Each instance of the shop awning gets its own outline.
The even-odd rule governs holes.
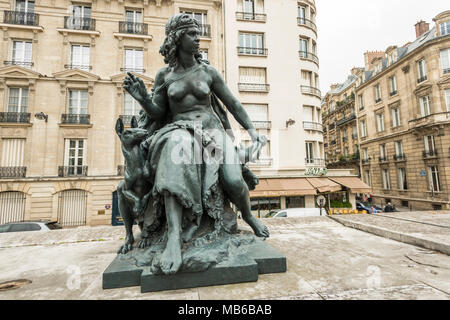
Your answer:
[[[307,178],[308,182],[320,193],[334,192],[341,191],[342,189],[341,185],[327,178]]]
[[[254,191],[249,192],[251,197],[267,197],[294,196],[317,195],[316,188],[309,183],[306,178],[288,178],[284,179],[261,179],[259,184]]]
[[[372,192],[372,188],[356,177],[330,177],[329,179],[347,188],[352,192],[350,193],[368,193]]]

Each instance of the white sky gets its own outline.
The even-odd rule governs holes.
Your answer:
[[[403,46],[406,42],[416,40],[414,24],[422,19],[429,23],[431,29],[434,24],[432,20],[435,16],[442,12],[450,9],[450,0],[444,0],[340,0],[316,0],[317,11],[318,43],[318,53],[320,61],[320,87],[323,96],[329,89],[331,83],[343,83],[354,66],[363,67],[364,63],[363,53],[367,51],[385,50],[391,45]]]

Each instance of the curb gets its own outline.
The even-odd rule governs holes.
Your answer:
[[[389,239],[408,244],[443,253],[450,256],[450,245],[440,243],[398,232],[393,231],[379,227],[370,226],[362,223],[354,222],[334,216],[329,216],[329,218],[345,226]]]

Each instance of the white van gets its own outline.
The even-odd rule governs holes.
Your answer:
[[[317,217],[321,216],[319,208],[297,208],[295,209],[288,209],[280,210],[277,214],[272,217],[274,218],[287,218],[308,217]],[[323,207],[322,210],[322,216],[327,216],[326,211]]]

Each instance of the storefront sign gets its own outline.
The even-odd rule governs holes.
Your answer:
[[[305,174],[307,176],[322,176],[327,175],[328,171],[328,169],[326,168],[307,168]]]

